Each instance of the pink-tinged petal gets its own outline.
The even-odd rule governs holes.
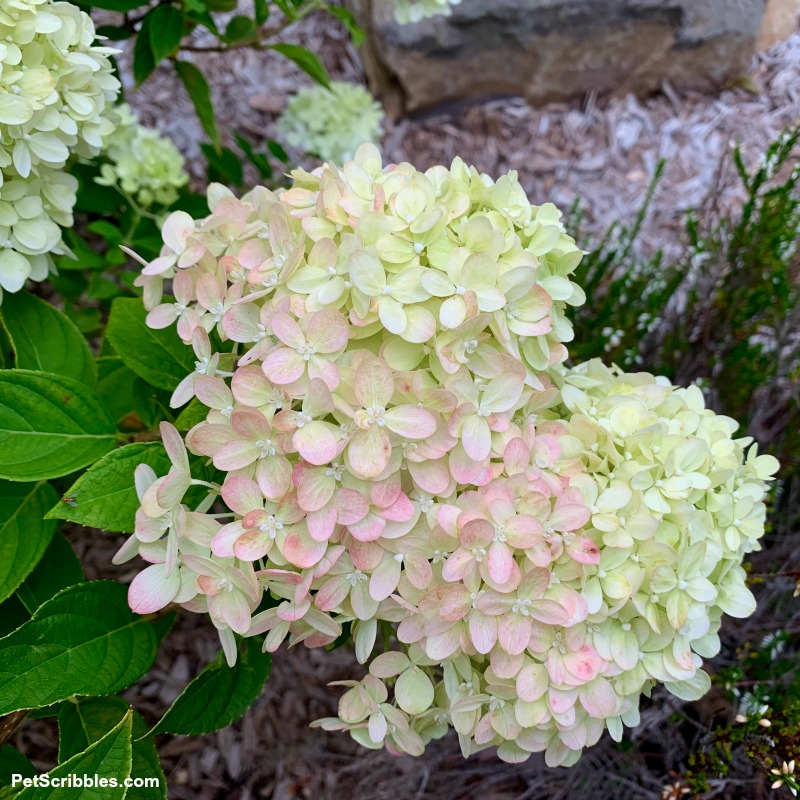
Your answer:
[[[211,457],[235,435],[230,425],[226,424],[220,424],[200,423],[188,432],[186,438],[187,444],[193,453],[205,455]]]
[[[548,673],[542,664],[535,663],[529,663],[520,670],[516,678],[516,687],[518,696],[525,702],[534,702],[539,699],[546,693],[550,683]]]
[[[178,505],[191,484],[191,476],[188,471],[176,470],[171,472],[165,477],[160,479],[156,495],[157,501],[160,506],[165,509],[169,509]]]
[[[164,329],[175,323],[178,319],[179,313],[175,304],[171,303],[167,303],[158,306],[147,314],[146,321],[147,327],[154,329]]]
[[[358,430],[350,441],[347,451],[347,457],[354,473],[363,478],[374,478],[381,474],[387,467],[391,458],[392,447],[389,436],[385,429],[377,425],[372,425],[366,430]]]
[[[365,408],[373,407],[384,408],[388,405],[394,391],[393,374],[384,362],[376,358],[371,358],[361,363],[355,373],[353,386],[357,400]]]
[[[221,320],[221,327],[230,340],[237,342],[245,343],[255,341],[259,330],[260,318],[260,309],[253,303],[240,303],[232,306],[226,311]]]
[[[498,628],[496,618],[487,615],[477,610],[473,610],[468,619],[468,625],[470,637],[476,650],[482,654],[486,654],[490,652],[497,642],[498,638]]]
[[[494,537],[495,533],[494,526],[488,520],[481,518],[476,518],[468,521],[463,525],[460,535],[460,541],[463,547],[471,550],[474,548],[488,548]],[[458,520],[462,524],[462,520]]]
[[[339,576],[330,579],[320,587],[314,598],[315,605],[321,610],[327,612],[333,611],[341,605],[349,593],[351,586],[347,576]]]
[[[557,649],[552,649],[548,651],[545,662],[547,670],[553,683],[558,684],[563,684],[567,675],[567,673],[562,654]]]
[[[443,566],[442,573],[443,580],[451,583],[462,580],[467,573],[475,558],[470,551],[463,548],[459,548],[447,558],[447,560]]]
[[[259,461],[256,470],[256,480],[260,489],[267,498],[274,501],[283,497],[290,487],[292,470],[290,462],[283,456],[272,456]]]
[[[196,290],[198,301],[202,307],[209,310],[223,304],[225,299],[225,284],[220,281],[215,275],[208,273],[203,273],[198,280]]]
[[[317,511],[309,513],[306,518],[310,536],[316,541],[322,542],[329,540],[333,533],[337,522],[337,511],[336,507],[332,505],[328,505]]]
[[[603,719],[616,715],[618,699],[610,683],[604,677],[597,677],[589,684],[581,688],[579,696],[581,704],[590,716],[599,719]]]
[[[491,431],[485,417],[475,414],[465,418],[461,436],[461,443],[465,452],[469,458],[476,462],[481,462],[488,457],[491,451]]]
[[[198,375],[195,379],[194,384],[195,394],[202,403],[210,408],[221,410],[233,404],[233,397],[229,388],[221,378],[215,376],[203,375]]]
[[[402,487],[399,473],[394,473],[390,477],[369,484],[369,498],[372,505],[380,509],[386,508],[394,504],[399,497],[402,491]]]
[[[386,527],[386,522],[380,517],[372,513],[368,513],[363,519],[348,526],[348,530],[355,539],[362,542],[371,542],[380,538]]]
[[[263,507],[264,498],[260,489],[253,480],[240,475],[228,475],[223,483],[221,493],[226,505],[235,513],[242,516],[255,509]]]
[[[306,339],[298,323],[287,314],[280,312],[276,312],[272,318],[272,329],[275,336],[288,347],[294,349],[306,345]]]
[[[406,553],[404,560],[404,574],[415,588],[422,590],[428,587],[432,579],[432,568],[430,562],[421,554],[417,552]]]
[[[482,461],[476,461],[470,458],[466,453],[461,442],[451,451],[449,458],[449,468],[452,476],[456,482],[467,485],[476,484],[476,480],[483,470],[484,466]]]
[[[582,683],[587,683],[593,679],[604,667],[604,663],[595,649],[587,644],[580,648],[578,651],[566,653],[563,657],[564,664],[569,673],[576,678]]]
[[[297,429],[293,435],[292,441],[299,454],[307,461],[316,466],[324,465],[336,458],[338,441],[334,434],[331,426],[319,421],[312,421]]]
[[[280,385],[287,385],[295,382],[305,373],[306,363],[301,355],[287,347],[283,347],[269,353],[264,360],[262,367],[264,373],[271,382]]]
[[[275,391],[258,366],[251,366],[238,369],[231,380],[231,386],[232,392],[237,402],[253,407],[260,407],[268,404]]]
[[[548,523],[555,530],[564,532],[577,530],[585,525],[588,521],[591,515],[589,509],[584,506],[573,504],[565,504],[554,509],[549,518]]]
[[[378,601],[384,600],[395,591],[400,578],[401,570],[401,562],[392,557],[382,560],[370,578],[369,587],[369,593],[372,598]]]
[[[505,524],[505,531],[508,542],[512,547],[520,549],[526,549],[532,547],[541,540],[541,535],[543,528],[541,522],[534,517],[527,515],[516,515],[507,520]]]
[[[404,438],[413,440],[424,439],[433,435],[437,428],[436,418],[426,409],[410,405],[402,405],[388,410],[384,415],[385,424],[391,430]]]
[[[219,469],[229,471],[243,468],[251,464],[260,457],[261,449],[252,441],[238,439],[225,444],[217,450],[212,459],[215,466]]]
[[[333,476],[327,475],[323,469],[310,469],[303,474],[298,483],[298,502],[303,509],[308,512],[316,511],[328,504],[333,497],[336,489],[336,482]]]
[[[557,461],[561,454],[561,446],[556,436],[548,434],[541,434],[536,437],[534,445],[534,453],[537,463],[543,462],[545,466],[549,466]]]
[[[469,591],[462,585],[455,585],[442,592],[439,603],[439,614],[443,620],[451,622],[457,621],[463,618],[470,612],[472,601]]]
[[[265,533],[259,530],[245,532],[234,544],[233,550],[236,557],[244,561],[254,562],[264,557],[271,550],[274,541]]]
[[[278,607],[277,613],[279,618],[289,622],[294,622],[303,618],[309,610],[311,602],[308,597],[302,601],[297,603],[288,601],[281,603]]]
[[[215,535],[211,542],[211,549],[214,555],[221,558],[229,558],[234,557],[234,546],[238,539],[244,535],[244,529],[240,521],[236,521],[223,526]]]
[[[444,531],[449,535],[454,537],[458,537],[458,518],[461,513],[461,509],[455,505],[449,504],[439,504],[435,509],[437,521]]]
[[[255,409],[243,408],[238,408],[231,415],[231,424],[234,430],[243,438],[252,441],[265,440],[269,439],[271,432],[271,427],[269,422],[265,416],[259,411]]]
[[[338,387],[340,379],[338,368],[334,363],[320,356],[313,356],[308,363],[308,370],[309,378],[323,381],[330,391],[334,391]]]
[[[506,474],[512,476],[521,473],[529,466],[530,460],[530,450],[521,437],[515,437],[508,442],[504,451],[503,457]]]
[[[410,520],[414,517],[415,509],[414,505],[406,495],[401,493],[392,505],[380,510],[379,516],[389,521],[398,522],[406,522]]]
[[[308,389],[303,400],[302,407],[302,411],[313,418],[321,418],[334,410],[334,403],[332,398],[330,389],[324,381],[318,378],[311,378]]]
[[[181,435],[174,426],[166,422],[162,422],[159,427],[163,443],[172,464],[177,468],[186,472],[190,470],[187,451]]]
[[[527,647],[531,632],[531,623],[530,619],[519,614],[511,613],[500,618],[498,622],[498,639],[500,644],[509,654],[514,655],[522,653]]]
[[[324,555],[327,548],[327,542],[316,542],[309,534],[305,525],[301,523],[295,526],[287,536],[283,545],[282,552],[285,559],[295,566],[302,568],[312,567],[320,561]]]
[[[565,548],[572,559],[580,563],[587,564],[600,564],[600,551],[598,545],[586,534],[576,536]]]
[[[489,545],[487,566],[489,573],[492,579],[499,584],[504,584],[511,578],[513,570],[514,562],[511,552],[506,544],[501,542],[493,542]]]
[[[454,654],[459,649],[461,642],[460,629],[460,625],[456,625],[439,634],[427,637],[424,647],[426,653],[429,658],[436,661],[442,661]]]
[[[414,482],[419,489],[432,495],[437,495],[445,493],[450,484],[451,476],[445,460],[427,460],[429,461],[418,462],[408,461],[408,469]]]
[[[185,211],[175,211],[168,216],[162,227],[162,237],[165,243],[173,252],[178,253],[182,251],[186,245],[186,241],[195,231],[196,227],[195,222],[191,216]]]
[[[550,687],[548,690],[548,703],[552,711],[557,714],[563,714],[574,708],[578,695],[578,690],[561,690]]]
[[[236,633],[243,634],[248,631],[251,621],[251,613],[249,605],[244,595],[236,591],[224,591],[215,596],[214,606],[227,625]]]
[[[328,308],[313,315],[308,323],[307,338],[309,343],[320,353],[333,353],[343,349],[347,344],[349,332],[349,328],[346,318],[339,312]]]
[[[562,626],[566,624],[569,620],[569,614],[560,604],[549,600],[540,599],[535,602],[531,612],[531,616],[538,621],[548,624]]]
[[[148,543],[154,542],[162,538],[166,532],[162,524],[163,518],[151,518],[145,513],[144,509],[138,508],[135,514],[135,537],[139,542]]]
[[[550,573],[547,569],[537,568],[533,568],[526,573],[520,586],[519,593],[522,598],[533,600],[540,597],[548,588],[550,581]]]
[[[354,524],[365,518],[369,511],[369,504],[366,498],[354,489],[343,488],[338,491],[335,501],[335,506],[337,510],[337,523],[348,526]]]
[[[155,564],[146,568],[135,577],[129,588],[128,595],[129,605],[134,612],[141,614],[149,614],[159,611],[171,602],[177,594],[180,588],[180,578],[178,570],[173,570],[169,577],[165,573],[165,564]]]

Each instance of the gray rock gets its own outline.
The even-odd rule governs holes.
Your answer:
[[[766,0],[463,0],[450,17],[435,17],[414,25],[400,26],[393,20],[392,0],[346,0],[368,34],[362,53],[370,85],[393,116],[462,101],[502,95],[522,95],[535,104],[579,96],[592,91],[601,94],[635,92],[643,95],[658,89],[665,80],[678,89],[714,90],[747,72],[764,13]]]

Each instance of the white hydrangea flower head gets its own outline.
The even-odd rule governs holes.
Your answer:
[[[324,160],[340,163],[353,158],[358,147],[364,143],[377,143],[381,137],[384,114],[381,106],[362,84],[334,80],[331,91],[320,85],[303,87],[291,98],[277,125],[288,145],[315,154]]]
[[[352,162],[293,173],[293,187],[275,193],[259,187],[239,199],[222,186],[210,186],[208,219],[173,213],[163,227],[164,247],[138,278],[154,329],[172,326],[195,353],[197,367],[174,391],[175,408],[197,397],[207,414],[185,437],[165,422],[161,432],[173,466],[164,477],[140,466],[137,481],[141,502],[134,533],[116,557],[121,562],[140,554],[149,565],[131,583],[129,602],[138,613],[153,613],[173,602],[211,617],[230,661],[236,659],[235,635],[265,635],[265,650],[274,651],[284,642],[325,647],[351,625],[357,658],[370,669],[364,680],[346,682],[337,717],[317,722],[328,730],[347,730],[363,746],[419,755],[429,741],[455,728],[465,756],[493,745],[502,759],[517,763],[542,750],[549,765],[570,765],[607,730],[617,741],[638,719],[640,698],[659,683],[684,700],[699,698],[711,685],[702,661],[717,654],[722,616],[745,617],[755,609],[741,559],[761,546],[768,482],[779,466],[746,438],[735,438],[736,422],[707,410],[698,387],[678,388],[649,374],[626,374],[595,361],[567,369],[567,305],[584,303],[584,294],[570,279],[583,254],[563,229],[556,207],[529,203],[513,172],[495,181],[461,162],[420,172],[407,163],[383,165],[376,147],[362,144]],[[222,476],[201,504],[191,509],[182,500],[193,480],[187,451],[212,463]],[[379,621],[393,626],[397,649],[374,655]],[[174,297],[163,298],[164,280],[171,280]],[[230,514],[204,513],[223,502]],[[271,607],[257,611],[265,594]]]
[[[0,259],[0,291],[18,291],[27,279],[42,280],[52,264],[50,254],[65,252],[58,227],[72,225],[71,211],[75,201],[76,181],[61,173],[71,156],[90,158],[98,153],[105,137],[114,130],[112,106],[120,88],[108,56],[115,51],[94,45],[95,31],[90,17],[71,3],[48,0],[6,0],[0,9],[0,238],[7,248]]]
[[[115,130],[107,139],[103,154],[111,161],[101,166],[101,177],[96,179],[99,184],[118,187],[120,191],[129,196],[141,207],[147,208],[155,204],[170,207],[178,198],[178,190],[188,183],[189,176],[185,169],[185,160],[172,141],[154,129],[143,126],[127,104],[122,104],[114,109],[121,119]]]
[[[452,6],[460,4],[461,0],[395,0],[395,6],[394,10],[395,18],[401,25],[415,24],[427,18],[438,16],[449,16],[452,12]]]

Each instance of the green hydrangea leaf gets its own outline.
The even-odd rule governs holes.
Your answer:
[[[154,58],[156,64],[173,54],[179,45],[184,33],[184,20],[182,12],[172,5],[159,5],[151,12],[149,27],[150,43]]]
[[[0,750],[0,788],[12,786],[12,775],[21,775],[25,778],[31,778],[38,774],[38,771],[28,758],[10,745],[5,745]]]
[[[90,386],[95,386],[97,378],[97,371],[94,360],[85,339],[75,325],[67,316],[44,300],[26,292],[7,294],[0,309],[0,318],[8,334],[14,354],[14,367],[49,372],[75,378]]]
[[[221,138],[216,122],[209,85],[202,73],[197,67],[187,61],[175,61],[175,68],[193,103],[199,119],[206,133],[216,148],[220,146]]]
[[[116,441],[116,427],[107,410],[98,400],[94,392],[84,384],[74,379],[49,373],[20,370],[0,370],[0,453],[0,478],[18,481],[32,481],[63,476],[84,467],[115,447]]]
[[[78,789],[66,789],[60,785],[46,787],[28,787],[15,796],[21,800],[58,800],[72,795],[83,800],[124,800],[128,789],[123,782],[132,774],[132,713],[128,712],[107,734],[48,773],[51,778],[73,775],[84,776],[96,776],[115,782],[114,786],[102,786]]]
[[[320,60],[314,53],[303,47],[298,45],[287,43],[270,44],[270,48],[280,53],[291,60],[315,81],[329,89],[331,88],[331,81],[326,69]]]
[[[139,503],[134,484],[134,471],[139,464],[149,464],[159,476],[169,471],[170,463],[163,446],[157,442],[130,444],[115,450],[105,456],[79,477],[65,495],[65,501],[57,503],[46,515],[48,519],[64,519],[91,527],[109,531],[132,533],[134,529],[134,519]]]
[[[153,627],[146,618],[135,614],[128,607],[126,586],[110,581],[94,581],[67,588],[41,606],[30,621],[0,640],[0,715],[17,710],[46,706],[76,695],[113,694],[133,683],[149,669],[156,655],[157,641]]]
[[[146,325],[147,312],[138,298],[118,298],[113,301],[106,334],[114,349],[128,367],[153,386],[164,389],[174,389],[180,381],[194,370],[193,352],[179,338],[174,329],[155,330]]]
[[[258,697],[269,675],[271,662],[270,655],[261,652],[262,639],[253,637],[241,640],[237,662],[234,667],[228,667],[222,653],[190,683],[150,732],[195,735],[206,733],[225,727],[240,717]]]
[[[56,492],[47,483],[21,484],[0,481],[0,602],[7,599],[33,570],[46,551],[55,531],[55,524],[44,519],[44,511],[57,497]]]
[[[134,740],[147,734],[147,726],[142,718],[121,696],[92,698],[77,698],[73,701],[63,703],[58,715],[59,737],[59,763],[67,760],[100,739],[118,724],[128,712],[132,712],[132,732]],[[136,787],[136,800],[163,800],[167,795],[167,783],[152,739],[141,739],[132,743],[132,764],[131,775],[137,778],[157,778],[159,787]]]

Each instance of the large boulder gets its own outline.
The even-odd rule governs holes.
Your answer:
[[[674,87],[712,90],[747,72],[764,14],[766,0],[462,0],[449,17],[435,17],[414,25],[402,26],[393,21],[392,0],[346,0],[367,33],[363,56],[370,84],[393,117],[455,101],[500,95],[523,95],[535,104],[578,96],[590,91],[647,93],[655,90],[667,79]]]

